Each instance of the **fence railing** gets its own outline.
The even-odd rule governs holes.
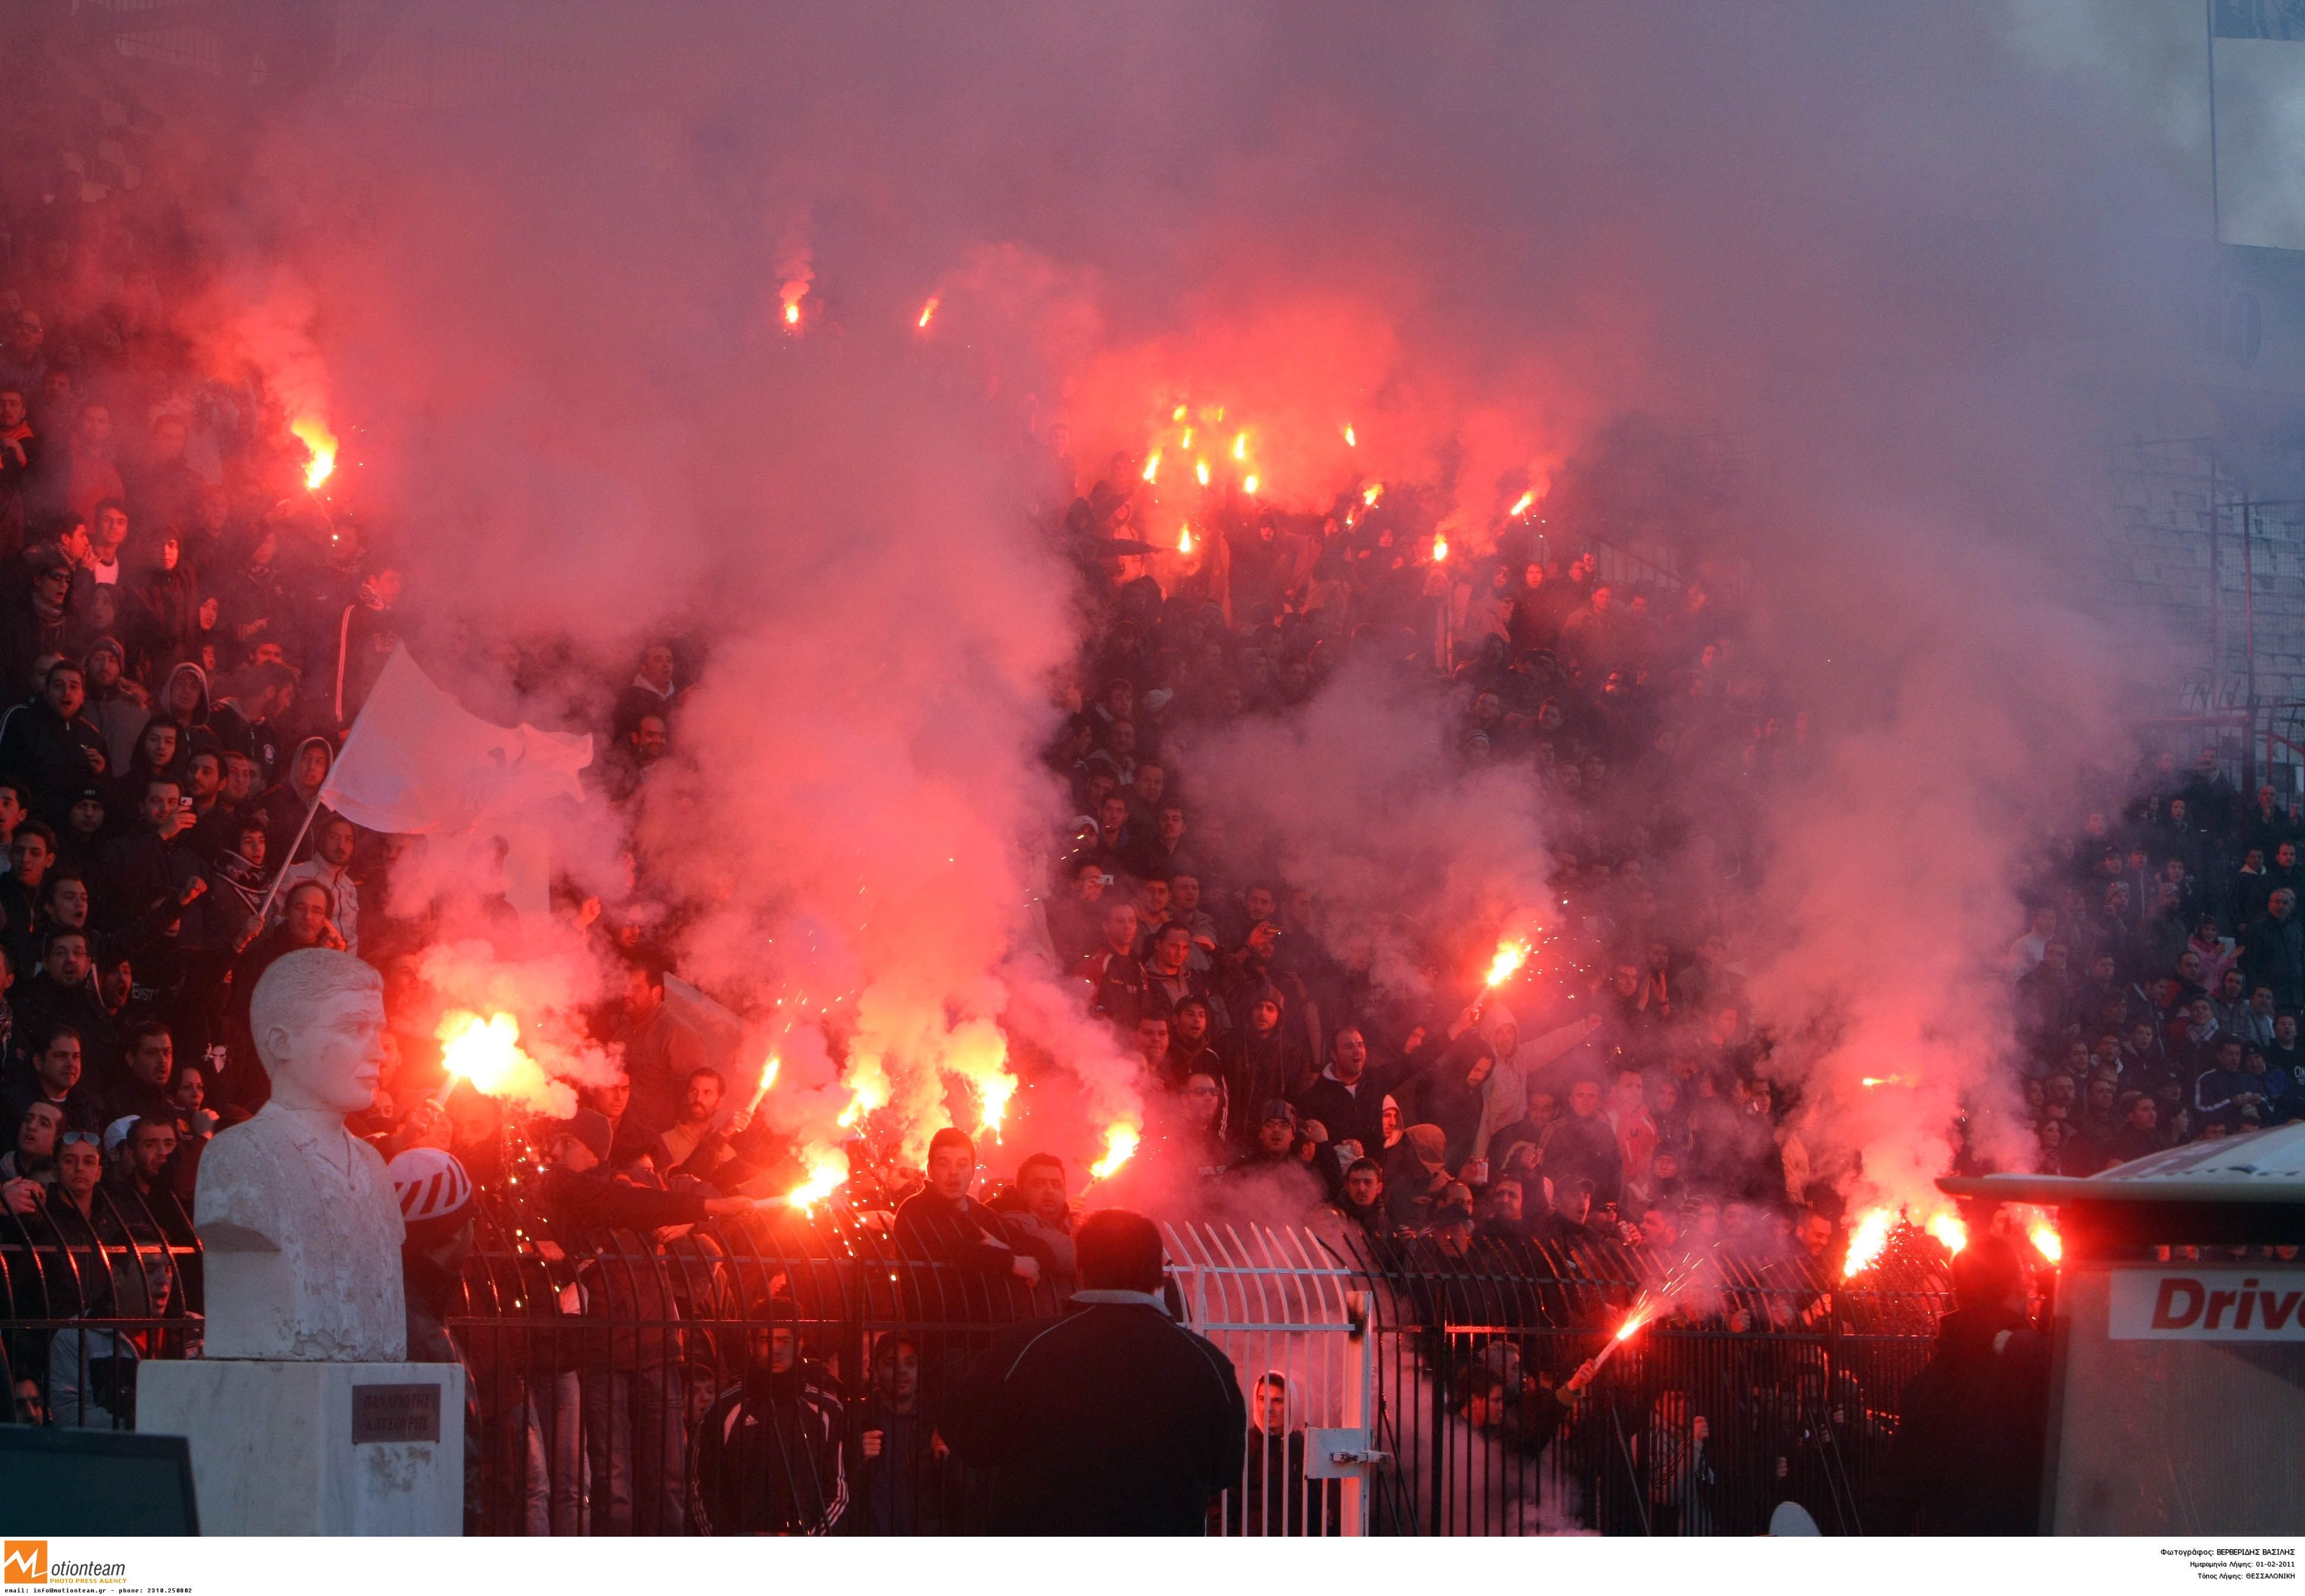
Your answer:
[[[134,1364],[145,1358],[189,1356],[198,1348],[201,1307],[201,1260],[188,1213],[170,1192],[145,1194],[109,1183],[96,1187],[85,1210],[56,1189],[22,1213],[0,1210],[0,1366],[8,1381],[13,1421],[105,1428],[133,1428]]]
[[[1211,1509],[1214,1534],[1510,1534],[1572,1528],[1625,1533],[1753,1533],[1782,1500],[1799,1501],[1828,1532],[1858,1532],[1905,1384],[1927,1360],[1947,1295],[1943,1255],[1924,1239],[1897,1244],[1858,1282],[1841,1283],[1807,1257],[1697,1247],[1694,1265],[1604,1241],[1562,1248],[1483,1239],[1456,1250],[1433,1238],[1372,1240],[1357,1231],[1169,1227],[1170,1309],[1231,1356],[1251,1408],[1244,1477]],[[1059,1292],[899,1245],[884,1213],[770,1214],[652,1235],[611,1230],[555,1246],[525,1205],[491,1196],[481,1204],[471,1249],[430,1294],[438,1342],[411,1355],[455,1356],[468,1368],[467,1528],[490,1534],[967,1533],[986,1521],[990,1482],[946,1453],[937,1412],[978,1355],[1008,1326],[1059,1310]],[[109,1210],[0,1219],[0,1274],[10,1316],[0,1328],[21,1421],[132,1425],[134,1363],[197,1351],[200,1253],[172,1217],[115,1201]],[[1562,1388],[1607,1343],[1634,1303],[1670,1277],[1683,1287],[1571,1404]]]

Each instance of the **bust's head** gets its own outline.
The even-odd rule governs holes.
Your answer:
[[[271,1079],[274,1101],[285,1108],[323,1109],[341,1115],[362,1111],[372,1104],[384,1065],[382,979],[373,968],[347,954],[320,947],[290,952],[273,963],[258,982],[251,1000],[251,1025],[258,1052]]]

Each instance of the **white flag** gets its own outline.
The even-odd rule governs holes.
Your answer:
[[[368,697],[319,796],[334,811],[372,831],[413,834],[456,833],[531,808],[557,797],[582,798],[579,773],[592,758],[591,735],[547,733],[524,724],[507,730],[473,717],[431,683],[402,646],[396,649]]]

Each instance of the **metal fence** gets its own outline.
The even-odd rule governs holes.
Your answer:
[[[1803,1258],[1703,1249],[1693,1269],[1608,1242],[1561,1248],[1477,1240],[1458,1251],[1433,1238],[1374,1242],[1354,1231],[1169,1227],[1171,1311],[1230,1355],[1251,1407],[1247,1465],[1209,1515],[1214,1534],[1754,1533],[1788,1499],[1804,1506],[1826,1532],[1858,1532],[1903,1386],[1927,1359],[1947,1295],[1943,1257],[1925,1237],[1904,1240],[1850,1287]],[[489,1534],[969,1533],[986,1521],[990,1481],[950,1458],[935,1428],[940,1407],[975,1359],[1008,1327],[1059,1309],[1057,1291],[908,1252],[880,1213],[774,1214],[667,1234],[595,1233],[582,1249],[552,1245],[523,1202],[493,1196],[481,1204],[470,1255],[448,1276],[439,1350],[468,1367],[467,1529]],[[181,1214],[106,1191],[90,1216],[68,1207],[0,1219],[0,1277],[10,1316],[0,1329],[21,1421],[131,1426],[135,1362],[197,1349],[200,1257]],[[1561,1392],[1668,1271],[1688,1281],[1654,1321],[1617,1349],[1573,1405]]]
[[[1756,1533],[1780,1501],[1799,1502],[1827,1532],[1857,1533],[1903,1387],[1927,1359],[1948,1295],[1941,1255],[1923,1238],[1896,1247],[1850,1291],[1804,1256],[1755,1259],[1714,1247],[1661,1318],[1619,1351],[1574,1405],[1558,1394],[1664,1271],[1663,1261],[1603,1241],[1566,1249],[1480,1240],[1454,1253],[1431,1239],[1375,1243],[1355,1233],[1182,1225],[1167,1227],[1172,1310],[1230,1355],[1251,1412],[1244,1477],[1211,1509],[1212,1534],[1516,1534],[1583,1528],[1623,1533]],[[907,1253],[877,1214],[710,1226],[667,1244],[613,1232],[583,1258],[542,1259],[494,1214],[466,1271],[466,1309],[448,1324],[476,1378],[475,1529],[496,1533],[679,1532],[711,1517],[696,1462],[763,1333],[791,1337],[791,1371],[770,1399],[797,1422],[773,1427],[771,1476],[787,1483],[772,1529],[846,1533],[968,1532],[983,1520],[989,1483],[947,1457],[934,1430],[937,1407],[1001,1329],[1059,1307],[1054,1292]]]
[[[148,1197],[108,1182],[95,1188],[84,1210],[56,1188],[25,1212],[0,1210],[0,1370],[8,1380],[13,1421],[112,1429],[132,1428],[136,1363],[145,1358],[190,1356],[199,1346],[202,1264],[188,1213],[173,1193],[162,1190]]]
[[[1459,1252],[1427,1238],[1359,1247],[1379,1307],[1379,1443],[1398,1460],[1378,1497],[1378,1532],[1494,1536],[1584,1529],[1640,1534],[1759,1533],[1780,1502],[1799,1502],[1827,1533],[1861,1533],[1864,1504],[1894,1427],[1899,1394],[1931,1355],[1937,1318],[1950,1303],[1942,1253],[1923,1239],[1903,1239],[1850,1290],[1803,1254],[1755,1258],[1723,1246],[1704,1249],[1657,1318],[1603,1359],[1603,1353],[1644,1293],[1682,1273],[1680,1254],[1667,1259],[1606,1242],[1561,1248],[1477,1239]],[[1598,1358],[1602,1368],[1578,1402],[1562,1399],[1581,1366]]]

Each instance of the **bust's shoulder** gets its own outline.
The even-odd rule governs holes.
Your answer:
[[[260,1111],[256,1116],[216,1132],[203,1151],[201,1160],[203,1172],[214,1167],[218,1159],[230,1163],[276,1156],[267,1151],[293,1139],[281,1117]]]

